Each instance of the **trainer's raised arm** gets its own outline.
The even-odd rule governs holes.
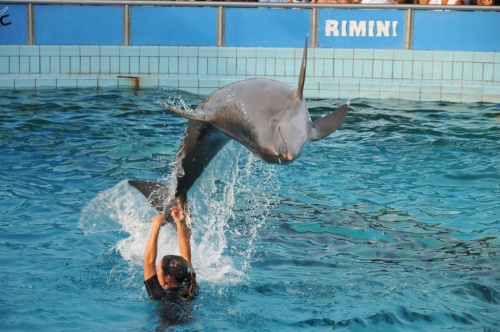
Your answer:
[[[191,252],[190,239],[187,231],[187,227],[185,221],[185,215],[183,207],[181,202],[178,198],[177,202],[177,206],[175,206],[170,209],[171,215],[175,222],[177,227],[178,238],[179,248],[181,256],[188,262],[188,266],[192,268],[191,257]]]

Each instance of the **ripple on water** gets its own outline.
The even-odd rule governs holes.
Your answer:
[[[199,330],[322,330],[337,328],[356,330],[494,330],[499,328],[500,291],[498,287],[500,174],[498,105],[355,100],[343,126],[328,138],[310,144],[298,162],[285,166],[266,165],[235,144],[229,144],[191,193],[193,213],[193,258],[203,293],[193,302],[193,319],[172,329]],[[146,179],[167,182],[172,161],[185,130],[187,120],[164,110],[156,101],[169,99],[170,90],[82,89],[76,90],[4,92],[0,101],[0,153],[2,157],[0,203],[0,263],[7,274],[0,275],[5,291],[0,300],[6,309],[0,327],[22,330],[109,329],[141,329],[158,326],[159,314],[143,290],[141,262],[153,212],[143,197],[127,184],[127,179]],[[312,119],[326,114],[345,101],[331,100],[310,102]],[[163,253],[177,250],[175,230],[168,225],[160,232]],[[201,97],[178,94],[188,108],[194,109]],[[65,317],[77,317],[77,323],[69,323]]]
[[[75,171],[90,172],[106,172],[114,169],[119,166],[118,164],[98,163],[94,163],[78,160],[73,161],[65,161],[66,165],[57,166],[53,168],[54,171],[62,173]]]
[[[463,284],[459,286],[452,287],[452,292],[457,295],[465,297],[471,296],[484,302],[490,304],[500,304],[500,292],[492,287],[474,282],[469,282]]]

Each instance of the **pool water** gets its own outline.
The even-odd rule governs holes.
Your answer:
[[[161,318],[157,305],[148,299],[142,281],[142,256],[153,213],[145,198],[127,184],[126,179],[153,180],[168,183],[175,152],[182,139],[187,120],[163,110],[156,102],[175,99],[194,108],[203,98],[166,89],[138,90],[117,89],[44,91],[0,91],[0,210],[0,258],[1,262],[0,329],[12,331],[85,330],[236,330],[247,331],[344,329],[377,331],[500,330],[500,105],[410,102],[394,100],[353,100],[345,124],[327,139],[310,143],[301,159],[289,165],[267,165],[234,142],[222,151],[191,190],[193,260],[202,292],[189,304],[182,321],[172,322]],[[175,231],[168,225],[161,230],[159,255],[178,252]],[[308,101],[314,119],[345,102],[340,100]]]

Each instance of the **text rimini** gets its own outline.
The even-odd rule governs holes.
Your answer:
[[[351,21],[344,20],[340,21],[340,31],[339,28],[339,20],[325,20],[325,36],[328,37],[332,36],[337,37],[339,36],[344,37],[393,37],[397,37],[397,29],[398,21],[361,21],[349,20]]]

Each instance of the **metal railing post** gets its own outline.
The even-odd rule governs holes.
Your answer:
[[[405,36],[405,40],[404,49],[406,50],[410,50],[412,49],[413,41],[413,35],[414,11],[411,9],[407,9],[406,14],[406,19]]]
[[[35,43],[34,18],[34,7],[32,3],[28,3],[30,4],[27,4],[27,45],[34,45]]]
[[[318,8],[312,8],[311,11],[311,29],[310,27],[311,36],[310,47],[313,48],[317,48],[318,46]]]
[[[130,7],[128,4],[124,6],[123,11],[123,45],[126,46],[130,46],[131,37],[130,26],[131,28],[130,11]]]
[[[225,44],[225,7],[221,6],[218,7],[217,16],[217,46],[222,48]]]

